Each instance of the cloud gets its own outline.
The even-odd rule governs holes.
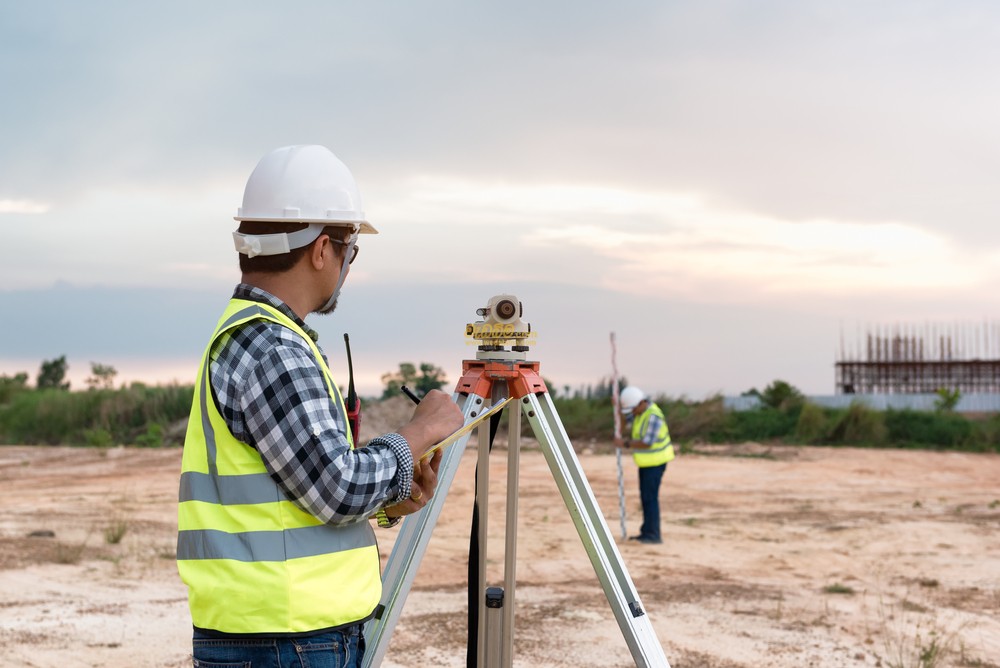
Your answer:
[[[667,210],[662,211],[663,231],[638,233],[595,226],[553,227],[540,232],[533,242],[555,248],[581,244],[617,262],[616,272],[608,272],[605,285],[625,291],[643,290],[702,296],[711,300],[712,293],[737,291],[746,296],[871,293],[903,290],[975,288],[992,278],[981,255],[959,249],[945,237],[907,224],[819,220],[799,222],[702,208],[689,217],[674,216]]]
[[[362,188],[423,173],[463,175],[486,182],[598,184],[650,191],[698,192],[732,208],[788,220],[902,221],[962,231],[965,245],[1000,240],[1000,227],[991,223],[999,201],[992,182],[1000,93],[983,83],[998,66],[995,33],[999,10],[987,3],[958,1],[935,7],[897,0],[877,6],[776,2],[762,8],[735,1],[714,5],[638,2],[617,6],[517,2],[494,7],[439,1],[412,8],[303,2],[291,7],[226,2],[143,8],[119,1],[83,9],[70,2],[55,2],[56,12],[12,5],[0,26],[0,53],[12,66],[0,71],[0,84],[23,92],[0,109],[5,156],[0,179],[36,201],[68,202],[87,189],[171,183],[194,189],[224,178],[240,184],[261,154],[279,145],[308,141],[329,144],[361,177]],[[274,39],[273,25],[311,25],[324,39]]]
[[[476,240],[492,234],[496,241],[483,247],[481,267],[488,268],[491,256],[505,256],[507,273],[557,283],[561,281],[642,294],[662,293],[714,301],[737,293],[743,298],[763,299],[810,295],[845,295],[919,290],[954,291],[980,288],[997,277],[996,250],[963,248],[946,234],[909,222],[823,219],[798,220],[723,207],[699,193],[642,190],[573,184],[502,183],[424,175],[410,180],[384,198],[379,213],[390,221],[400,217],[429,234],[436,229],[442,244],[476,248]]]
[[[43,214],[48,212],[50,208],[50,204],[24,199],[0,199],[0,214]]]
[[[230,233],[237,224],[231,219],[238,205],[239,186],[218,187],[210,183],[200,188],[177,188],[169,184],[143,188],[121,184],[116,187],[90,189],[72,201],[39,212],[29,220],[11,227],[6,243],[9,254],[0,267],[0,285],[7,289],[43,288],[61,279],[78,285],[195,286],[209,283],[224,285],[239,278]],[[49,243],[53,234],[58,235],[58,243]]]

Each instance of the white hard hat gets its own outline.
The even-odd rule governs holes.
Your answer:
[[[646,394],[640,389],[634,386],[628,386],[620,392],[619,399],[621,410],[626,411],[632,411],[646,398]]]
[[[237,250],[250,256],[279,254],[306,245],[316,239],[326,225],[351,227],[355,233],[377,234],[377,230],[365,220],[360,193],[349,169],[327,148],[317,145],[300,145],[280,148],[269,153],[260,160],[247,182],[242,203],[234,219],[238,221],[308,223],[308,228],[290,234],[248,235],[233,233]]]

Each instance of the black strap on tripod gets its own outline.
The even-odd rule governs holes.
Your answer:
[[[479,515],[478,464],[477,462],[475,493],[470,540],[468,568],[468,621],[467,668],[476,668],[478,660],[479,594],[481,587],[481,583],[479,579],[479,556],[481,547],[479,543]],[[490,418],[489,451],[491,453],[503,410]],[[483,499],[483,503],[488,503],[488,499]]]

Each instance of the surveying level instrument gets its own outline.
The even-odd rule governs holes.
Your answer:
[[[478,346],[475,359],[463,361],[463,371],[453,397],[462,408],[466,424],[497,403],[508,402],[521,408],[509,411],[504,578],[503,587],[482,587],[486,572],[487,503],[489,487],[488,456],[499,413],[491,421],[491,429],[478,428],[478,462],[476,476],[476,501],[473,518],[474,548],[470,548],[470,620],[476,620],[474,637],[470,630],[469,665],[485,668],[510,668],[513,660],[518,472],[522,414],[529,422],[637,667],[670,668],[653,628],[539,372],[539,363],[525,360],[533,334],[529,324],[522,321],[522,304],[515,296],[503,294],[491,298],[485,307],[476,311],[484,319],[466,326],[466,335]],[[468,432],[445,449],[438,475],[438,488],[428,504],[419,512],[405,518],[385,569],[382,598],[373,618],[364,626],[367,646],[363,662],[365,668],[380,665],[440,513],[470,436]]]

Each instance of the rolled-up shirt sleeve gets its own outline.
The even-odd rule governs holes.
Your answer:
[[[657,442],[660,431],[664,421],[657,414],[651,414],[645,431],[642,436],[642,442],[651,447]]]

